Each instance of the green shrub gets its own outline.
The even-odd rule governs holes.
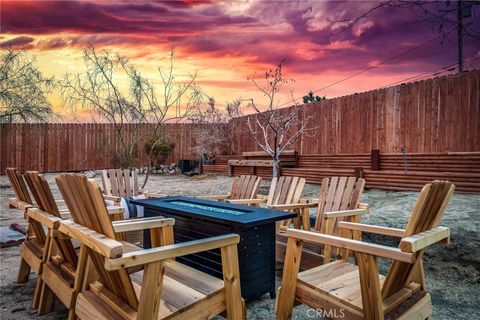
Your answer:
[[[154,135],[147,138],[144,144],[144,152],[150,157],[151,166],[158,168],[159,166],[164,164],[167,159],[172,153],[175,147],[175,143],[162,136],[154,136]]]

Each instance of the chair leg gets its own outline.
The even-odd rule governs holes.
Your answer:
[[[77,318],[75,312],[75,308],[71,308],[69,311],[67,320],[76,320]]]
[[[30,272],[30,267],[27,263],[23,258],[21,258],[20,265],[17,277],[17,282],[20,283],[24,283],[28,281]]]
[[[165,267],[165,260],[157,261],[145,265],[144,273],[137,314],[137,319],[158,319],[160,308],[160,299],[162,291],[163,278]]]
[[[39,302],[41,299],[41,295],[43,282],[40,275],[38,275],[38,277],[34,293],[33,302],[33,309],[38,309],[39,303]]]
[[[42,286],[39,304],[38,311],[38,315],[43,315],[51,311],[53,306],[54,293],[53,292],[48,286],[45,282],[42,281]]]
[[[246,319],[246,316],[244,302],[241,295],[239,268],[237,245],[236,244],[227,246],[221,248],[221,254],[223,274],[225,290],[227,318],[230,320],[242,320]]]
[[[363,311],[365,319],[380,320],[384,319],[382,295],[379,280],[379,276],[377,264],[375,256],[356,252],[355,255],[359,268],[359,273]]]
[[[288,240],[281,286],[278,293],[276,304],[276,316],[278,320],[286,320],[291,319],[292,311],[294,304],[297,279],[300,266],[302,249],[303,247],[303,241],[290,237],[289,236]]]
[[[86,246],[82,244],[78,256],[78,261],[76,271],[74,284],[70,304],[67,308],[69,309],[68,320],[74,320],[77,318],[75,313],[76,307],[76,302],[78,294],[86,288],[88,284],[96,280],[96,273],[91,260],[89,258],[88,254],[88,250]]]
[[[336,254],[336,248],[332,248],[332,247],[328,245],[324,245],[323,248],[323,264],[328,264],[331,260],[332,256]],[[324,224],[323,229],[325,234],[328,235],[333,235],[334,225],[334,218],[327,218],[329,219],[324,219],[323,224]]]
[[[311,231],[310,230],[310,221],[309,210],[308,208],[304,208],[302,209],[301,210],[302,220],[303,230]]]

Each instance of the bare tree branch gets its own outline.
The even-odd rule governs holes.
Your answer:
[[[241,100],[239,99],[232,102],[227,102],[226,110],[221,110],[217,108],[215,100],[210,97],[203,107],[203,110],[190,119],[193,122],[199,125],[199,128],[197,132],[197,144],[194,149],[198,156],[204,161],[208,161],[212,160],[219,155],[229,155],[233,154],[233,135],[232,128],[228,123],[233,117],[241,115]]]
[[[283,85],[294,80],[284,78],[282,74],[282,62],[275,69],[265,72],[264,76],[265,86],[263,86],[253,77],[249,79],[253,84],[266,98],[266,108],[262,111],[252,99],[248,99],[248,105],[255,113],[247,117],[247,125],[253,139],[260,148],[272,157],[274,165],[273,168],[273,176],[277,178],[280,174],[279,160],[281,154],[290,146],[297,141],[301,134],[314,129],[309,127],[310,117],[300,117],[296,103],[288,109],[279,109],[279,103],[276,98],[279,91]],[[255,128],[251,122],[255,118]]]
[[[5,49],[0,56],[0,122],[7,123],[19,121],[28,122],[46,122],[50,118],[55,115],[49,102],[46,95],[54,89],[55,85],[53,77],[51,78],[45,77],[39,70],[34,57],[30,57],[25,51],[15,51],[11,49]]]
[[[383,7],[398,8],[407,9],[418,17],[418,19],[406,23],[419,23],[434,27],[441,33],[444,39],[448,31],[446,25],[450,25],[454,28],[458,27],[456,15],[456,6],[450,6],[453,2],[447,1],[443,2],[443,7],[439,7],[439,1],[411,0],[391,0],[380,2],[376,4],[355,16],[343,18],[327,18],[329,22],[340,24],[339,31],[333,33],[333,35],[337,35],[353,27],[363,20],[367,18]],[[474,39],[480,39],[480,30],[473,28],[479,24],[476,17],[472,23],[462,25],[463,34]],[[476,2],[473,1],[464,1],[465,5],[470,6]]]
[[[92,45],[83,50],[84,56],[85,71],[74,75],[66,74],[60,83],[61,95],[65,103],[75,112],[77,108],[82,108],[90,111],[100,119],[114,125],[115,131],[115,138],[119,140],[121,147],[114,154],[113,162],[124,167],[133,167],[138,159],[141,145],[150,160],[150,165],[155,166],[166,159],[166,151],[174,148],[167,139],[170,139],[166,124],[175,121],[180,121],[195,113],[201,102],[202,91],[195,83],[196,73],[190,74],[187,81],[177,81],[174,69],[174,49],[169,52],[168,66],[165,71],[159,67],[159,75],[163,85],[158,91],[147,78],[141,74],[132,62],[126,57],[106,51],[97,52]],[[133,132],[127,131],[127,125],[132,123],[147,124],[142,131]],[[123,87],[118,79],[127,77],[127,85]]]

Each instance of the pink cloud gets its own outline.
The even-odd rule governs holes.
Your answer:
[[[11,48],[28,49],[33,47],[31,42],[35,41],[33,37],[25,36],[21,36],[0,42],[0,47],[2,48],[6,48],[10,47]]]
[[[429,26],[410,22],[418,18],[417,12],[403,8],[386,6],[369,15],[356,26],[339,33],[341,24],[331,22],[332,19],[343,19],[355,16],[378,3],[373,1],[353,2],[331,1],[327,2],[311,1],[280,2],[256,1],[245,3],[220,3],[205,1],[123,1],[118,2],[96,1],[2,1],[1,26],[2,32],[15,36],[1,44],[25,45],[40,50],[57,50],[67,47],[80,48],[89,44],[116,49],[128,47],[133,57],[148,57],[156,52],[155,48],[174,45],[183,58],[191,56],[200,57],[210,68],[220,59],[240,60],[243,65],[233,67],[245,70],[241,75],[263,70],[266,65],[276,64],[285,58],[290,75],[304,78],[310,76],[320,77],[324,74],[348,75],[359,71],[411,49],[439,35],[438,31]],[[453,32],[441,44],[439,39],[374,69],[374,76],[386,76],[427,72],[454,63],[456,59],[455,39]],[[478,41],[466,36],[464,51],[467,58],[480,52]],[[471,23],[478,22],[480,8],[475,8]],[[221,86],[222,79],[213,78],[209,84]],[[432,2],[431,7],[445,4]]]

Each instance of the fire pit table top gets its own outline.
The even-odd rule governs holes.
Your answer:
[[[131,204],[138,205],[153,209],[162,211],[166,213],[192,215],[197,215],[202,216],[202,219],[209,220],[213,222],[223,222],[229,224],[234,224],[245,227],[263,224],[296,217],[296,213],[268,209],[243,205],[234,204],[184,196],[170,196],[168,197],[152,199],[130,200]]]

